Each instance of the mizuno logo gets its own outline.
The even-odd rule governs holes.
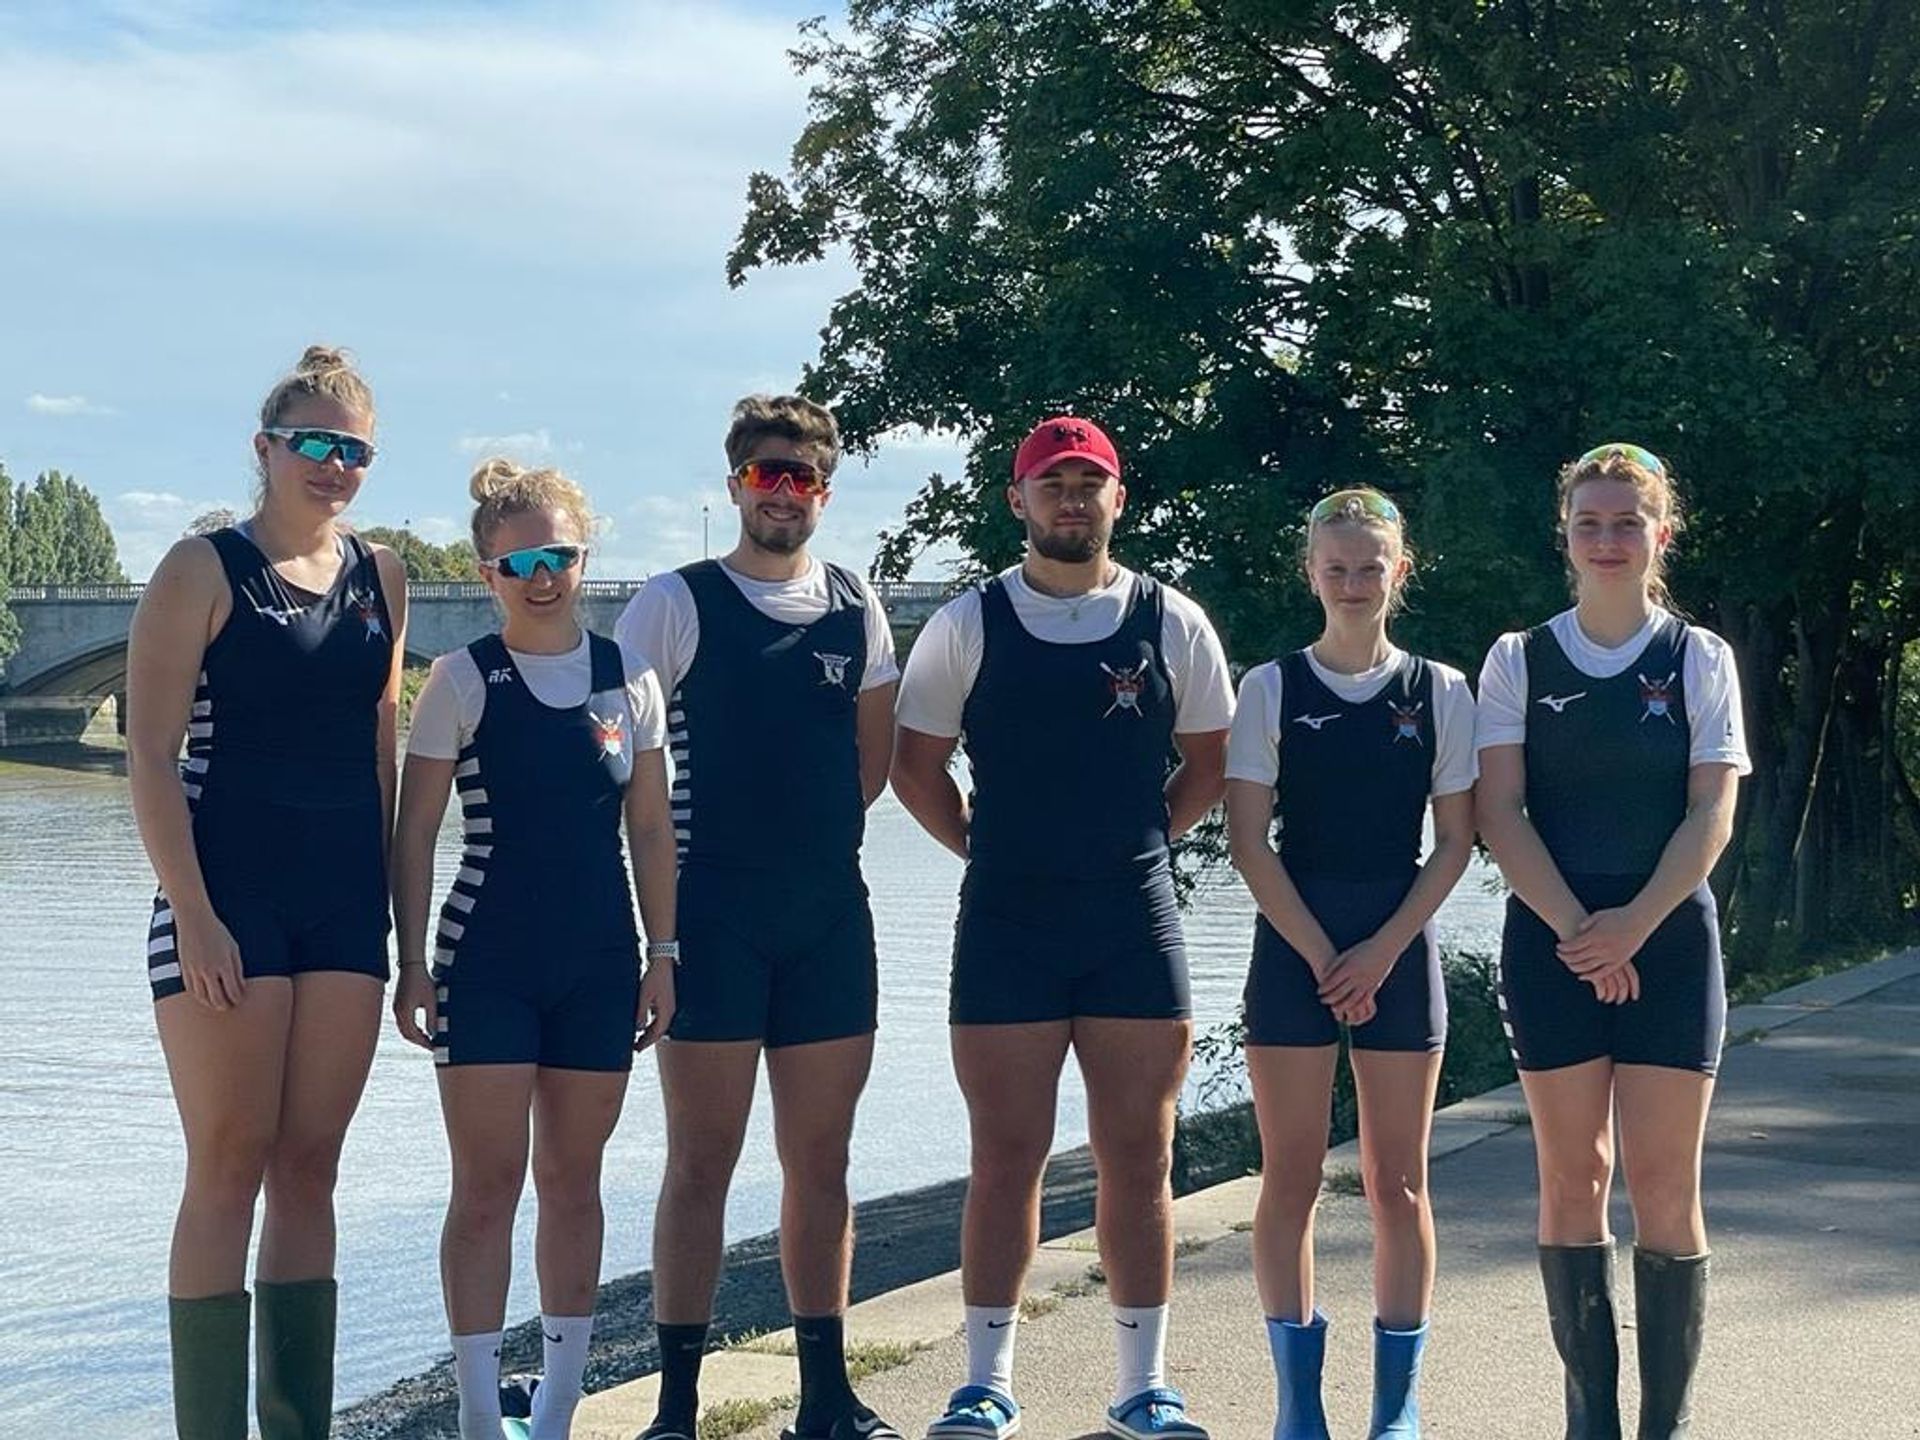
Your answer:
[[[1586,696],[1588,692],[1578,692],[1562,696],[1547,695],[1539,698],[1538,703],[1551,709],[1556,714],[1563,714],[1567,705]]]
[[[488,671],[487,680],[488,685],[511,683],[513,679],[513,673],[510,667],[498,667]]]
[[[1317,716],[1309,715],[1302,715],[1294,717],[1294,723],[1307,725],[1316,733],[1320,732],[1325,724],[1334,719],[1340,718],[1338,711],[1324,715]]]

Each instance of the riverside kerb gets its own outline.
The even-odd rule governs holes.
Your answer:
[[[1920,973],[1920,947],[1785,988],[1757,1003],[1735,1007],[1726,1019],[1729,1043],[1750,1041]],[[963,1305],[957,1269],[852,1305],[846,1318],[850,1346],[885,1344],[917,1350],[953,1335]],[[707,1405],[731,1401],[776,1403],[793,1394],[792,1333],[788,1330],[759,1336],[746,1345],[713,1353],[702,1371],[702,1397]],[[1176,1198],[1173,1208],[1179,1252],[1183,1255],[1250,1227],[1261,1178],[1256,1174],[1236,1178]],[[1526,1123],[1524,1095],[1517,1081],[1443,1107],[1434,1116],[1430,1154],[1434,1159],[1453,1154]],[[586,1436],[604,1432],[633,1433],[651,1418],[658,1385],[657,1376],[648,1376],[587,1396],[576,1415],[576,1425]],[[1095,1231],[1089,1228],[1042,1242],[1028,1278],[1028,1298],[1037,1299],[1084,1279],[1097,1254]],[[1323,1174],[1358,1171],[1357,1139],[1329,1149]]]

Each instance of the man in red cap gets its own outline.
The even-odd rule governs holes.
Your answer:
[[[901,685],[892,780],[897,796],[933,836],[967,861],[955,941],[950,1008],[955,1069],[969,1108],[972,1144],[962,1263],[970,1373],[928,1433],[932,1440],[1003,1440],[1020,1427],[1010,1372],[1024,1278],[1038,1239],[1041,1179],[1052,1141],[1057,1082],[1070,1047],[1083,1073],[1097,1174],[1099,1247],[1114,1308],[1119,1373],[1105,1428],[1125,1440],[1206,1440],[1164,1377],[1164,1342],[1172,1268],[1170,1163],[1176,1099],[1187,1068],[1191,1037],[1186,964],[1168,846],[1221,798],[1233,696],[1222,647],[1201,609],[1185,596],[1116,564],[1108,553],[1113,524],[1126,504],[1118,452],[1097,424],[1067,415],[1042,422],[1018,449],[1006,499],[1028,532],[1025,560],[955,599],[932,616],[912,650]],[[957,740],[967,751],[973,792],[963,798],[947,767]]]

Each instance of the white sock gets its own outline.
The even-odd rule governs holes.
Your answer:
[[[1163,1386],[1165,1382],[1164,1349],[1169,1310],[1166,1304],[1152,1307],[1113,1307],[1116,1330],[1117,1370],[1114,1404],[1119,1405],[1147,1390]]]
[[[531,1440],[567,1440],[574,1411],[581,1398],[593,1316],[543,1316],[544,1372],[534,1397],[530,1430]]]
[[[1019,1314],[1018,1306],[1002,1307],[966,1305],[964,1313],[968,1356],[967,1385],[987,1385],[1012,1399],[1013,1362]]]
[[[499,1393],[501,1331],[451,1336],[459,1398],[459,1428],[461,1440],[500,1440],[500,1418]]]

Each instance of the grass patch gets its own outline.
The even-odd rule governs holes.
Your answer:
[[[1052,1287],[1052,1294],[1063,1299],[1079,1298],[1090,1294],[1104,1282],[1104,1275],[1099,1266],[1090,1266],[1082,1276],[1072,1280],[1061,1282]]]
[[[850,1382],[857,1383],[873,1375],[905,1366],[920,1352],[931,1347],[921,1342],[878,1341],[849,1343],[846,1348],[847,1369]]]
[[[1497,1118],[1498,1123],[1524,1127],[1530,1127],[1532,1119],[1530,1111],[1522,1107],[1503,1112]]]
[[[1729,986],[1729,1005],[1760,1003],[1776,992],[1807,981],[1842,972],[1885,957],[1893,952],[1885,944],[1866,942],[1838,945],[1812,960],[1796,952],[1783,959],[1744,974]]]
[[[779,1332],[751,1330],[731,1339],[725,1348],[731,1350],[790,1357],[797,1356],[797,1349],[790,1330]]]
[[[696,1426],[697,1440],[726,1440],[754,1429],[775,1415],[796,1403],[796,1397],[786,1396],[776,1400],[734,1399],[723,1401],[703,1409]]]
[[[1052,1292],[1044,1294],[1031,1294],[1022,1297],[1019,1306],[1020,1317],[1024,1320],[1033,1320],[1050,1313],[1060,1308],[1064,1298],[1062,1292],[1057,1289]]]
[[[1251,1232],[1255,1227],[1255,1223],[1251,1220],[1238,1220],[1231,1223],[1229,1228],[1232,1233],[1238,1234]]]
[[[1206,1249],[1211,1242],[1206,1239],[1195,1236],[1181,1236],[1176,1239],[1173,1253],[1175,1260],[1196,1254]]]
[[[1353,1196],[1364,1196],[1365,1190],[1361,1173],[1356,1167],[1340,1166],[1327,1172],[1323,1179],[1323,1190],[1329,1194]]]

